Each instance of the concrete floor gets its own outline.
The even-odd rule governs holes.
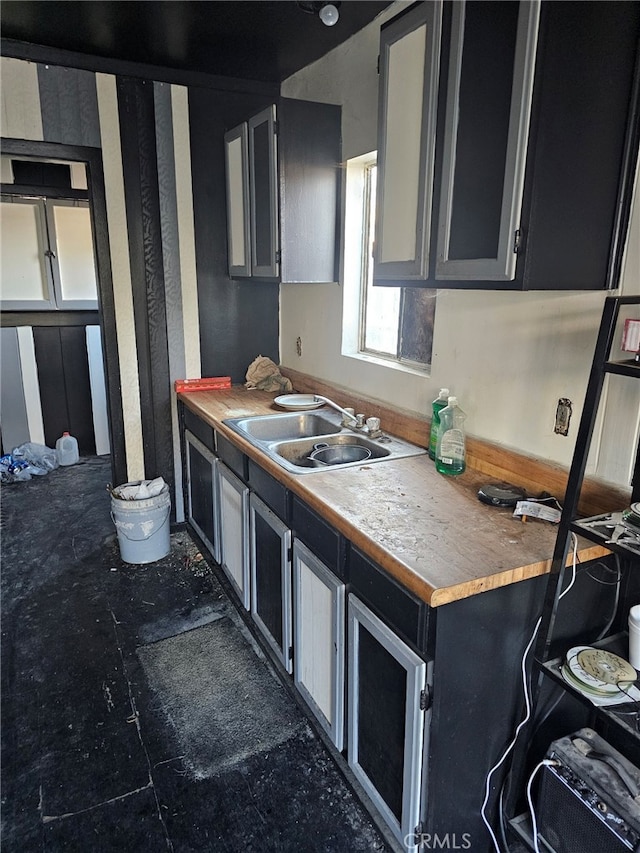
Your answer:
[[[170,556],[147,566],[123,564],[109,514],[109,460],[83,457],[77,465],[2,489],[2,852],[29,851],[265,851],[384,851],[389,849],[323,745],[246,630],[228,596],[186,532],[173,533]],[[234,678],[224,676],[232,659]]]

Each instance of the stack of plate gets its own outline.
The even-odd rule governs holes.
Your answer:
[[[629,508],[622,511],[622,524],[628,531],[636,536],[640,539],[640,502],[633,503]]]
[[[621,693],[626,694],[637,678],[637,673],[628,661],[609,651],[586,646],[575,646],[568,651],[561,670],[564,679],[575,688],[588,697],[600,700],[619,697]]]
[[[315,409],[325,405],[324,401],[318,401],[313,394],[288,394],[274,397],[274,403],[282,408],[292,411],[301,411]]]

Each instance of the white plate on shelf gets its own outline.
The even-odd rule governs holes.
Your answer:
[[[282,408],[293,411],[315,409],[324,405],[324,402],[315,400],[314,395],[308,394],[289,394],[275,397],[273,402]]]

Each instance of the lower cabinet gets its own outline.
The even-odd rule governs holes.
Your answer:
[[[400,843],[410,850],[415,849],[415,837],[420,831],[421,816],[425,810],[423,776],[426,771],[427,742],[430,719],[430,667],[359,599],[350,594],[348,604],[348,762],[356,777],[387,823]]]
[[[251,613],[255,623],[288,673],[292,672],[293,649],[292,645],[291,588],[291,530],[252,492],[249,503],[250,515]]]
[[[512,736],[522,702],[521,653],[544,597],[544,575],[432,608],[387,573],[302,500],[220,435],[214,444],[212,427],[185,411],[184,428],[186,506],[190,524],[219,563],[271,653],[291,675],[297,691],[339,752],[344,751],[351,771],[403,849],[417,853],[428,837],[436,845],[487,853],[491,847],[482,809],[488,774]],[[497,781],[485,809],[490,817],[498,812],[501,787]]]
[[[217,475],[216,468],[218,463],[213,453],[189,431],[185,430],[185,452],[187,472],[187,518],[215,560],[220,562],[219,521],[218,514]]]
[[[220,564],[239,597],[244,607],[248,610],[250,606],[249,553],[249,488],[222,463],[218,462],[218,479],[220,538]]]
[[[338,750],[342,751],[344,743],[344,669],[345,647],[345,585],[302,543],[296,540],[293,547],[294,681],[296,687]]]

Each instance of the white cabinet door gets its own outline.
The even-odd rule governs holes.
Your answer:
[[[250,606],[249,557],[248,549],[249,541],[249,488],[223,464],[219,463],[217,469],[218,473],[220,524],[221,565],[244,606],[248,610]]]
[[[441,2],[419,4],[384,27],[381,34],[377,201],[375,249],[374,254],[374,278],[378,280],[418,280],[427,278],[428,269],[435,147],[440,50]]]
[[[291,530],[254,494],[250,494],[251,581],[251,615],[257,626],[289,674],[292,670],[291,561]]]
[[[348,762],[356,777],[376,806],[400,843],[407,846],[407,839],[413,839],[423,811],[423,763],[429,713],[427,709],[427,663],[416,654],[386,625],[356,597],[349,595],[348,718]]]
[[[251,276],[249,174],[248,127],[245,121],[241,125],[225,134],[226,177],[227,205],[228,264],[230,277],[247,277]]]
[[[293,551],[294,605],[294,683],[338,750],[342,751],[344,739],[344,631],[345,585],[299,541],[295,541]]]

